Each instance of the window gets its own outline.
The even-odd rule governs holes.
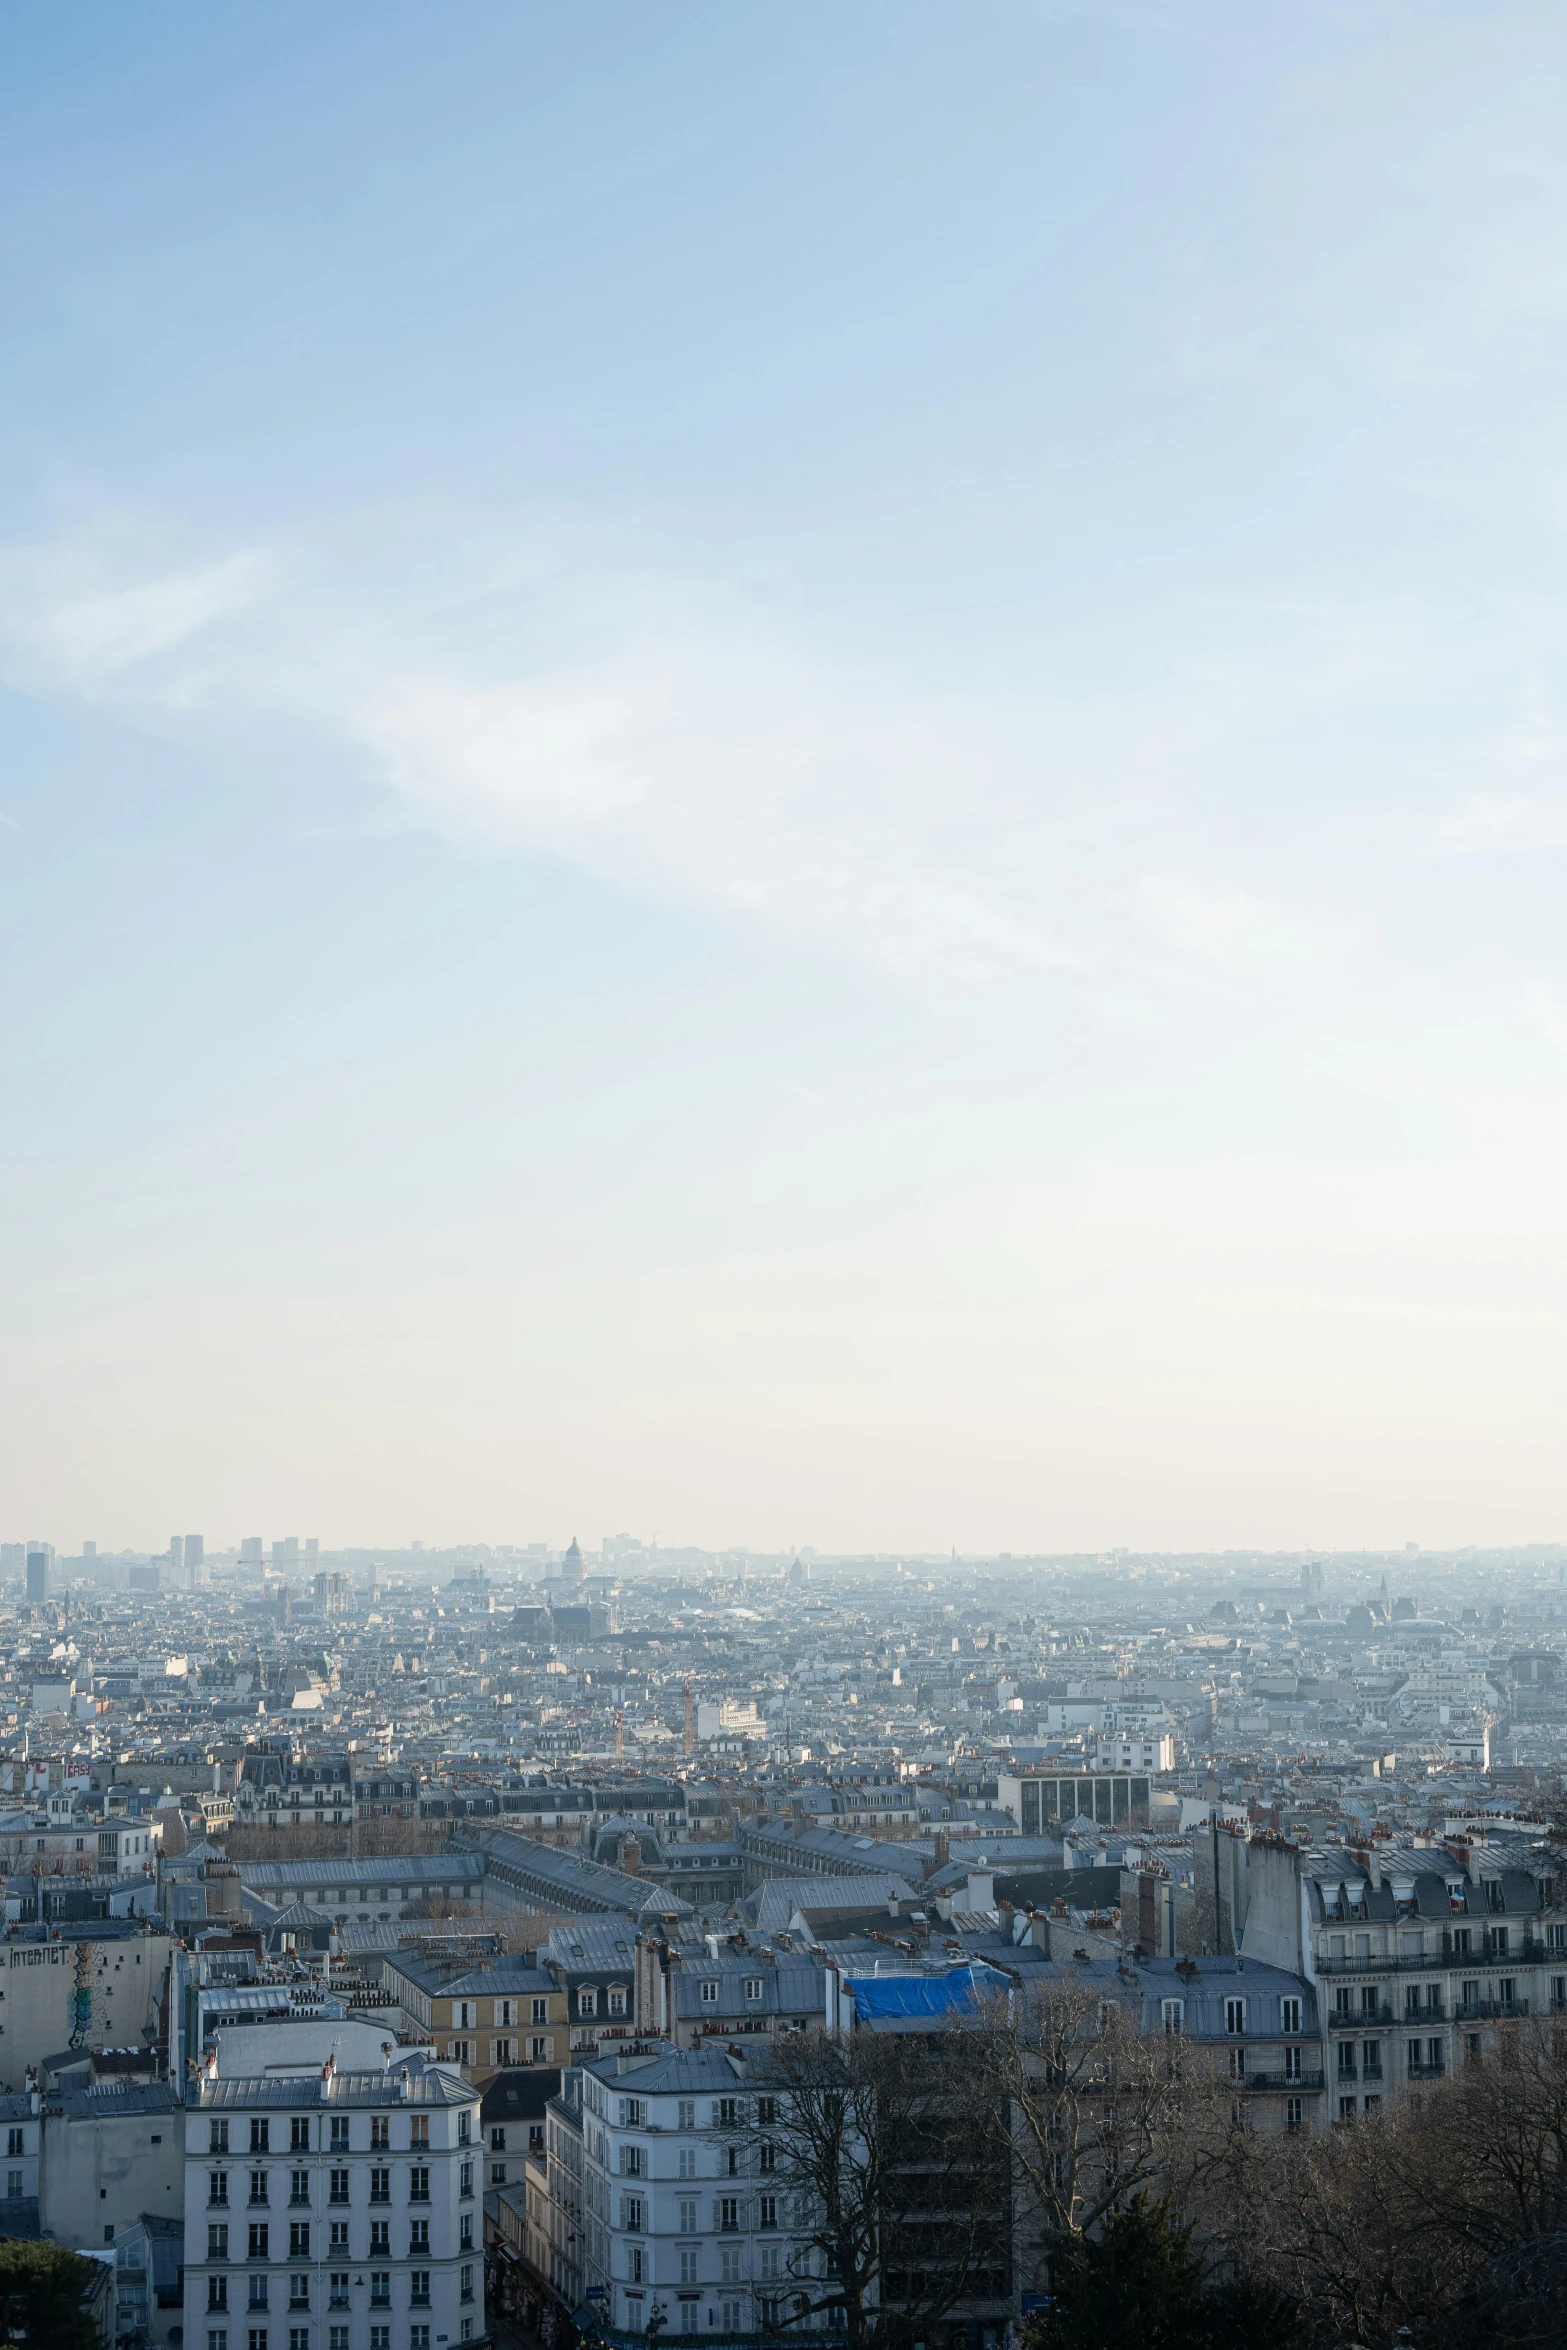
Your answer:
[[[510,2038],[498,2038],[491,2042],[491,2063],[498,2067],[510,2065],[514,2061],[515,2044]]]
[[[346,2257],[348,2250],[349,2227],[348,2222],[342,2220],[330,2222],[330,2248],[332,2252]]]
[[[427,2116],[414,2116],[410,2122],[410,2149],[427,2149],[429,2145],[429,2121]]]
[[[549,2021],[547,1997],[533,1997],[531,2004],[531,2021],[536,2025],[545,2024]]]
[[[1246,2050],[1242,2047],[1234,2047],[1229,2050],[1229,2076],[1232,2081],[1244,2081],[1246,2074]]]
[[[759,2126],[774,2124],[777,2119],[777,2098],[770,2096],[762,2096],[757,2099],[756,2119]]]
[[[1298,2045],[1284,2050],[1284,2077],[1286,2081],[1299,2082],[1303,2077],[1303,2051]]]
[[[1472,1930],[1467,1927],[1453,1929],[1452,1941],[1454,1957],[1468,1957],[1472,1951]]]
[[[1337,1986],[1334,1991],[1333,2008],[1333,2018],[1335,2022],[1348,2022],[1352,2017],[1352,1994],[1347,1986]]]
[[[758,2209],[758,2225],[764,2230],[771,2230],[777,2228],[777,2198],[769,2194],[759,2198]]]
[[[465,2251],[473,2249],[473,2217],[471,2213],[463,2213],[460,2218],[460,2234],[459,2249]]]
[[[308,2152],[310,2147],[309,2122],[308,2116],[294,2116],[291,2120],[290,2151],[295,2152]]]
[[[371,2119],[371,2152],[386,2151],[390,2146],[390,2124],[389,2117],[377,2115]]]
[[[720,2231],[727,2233],[739,2232],[739,2202],[737,2198],[720,2198],[718,2204],[718,2222]]]
[[[644,2252],[642,2246],[631,2246],[628,2253],[628,2266],[630,2281],[635,2284],[641,2284],[644,2280]]]
[[[610,1986],[608,1993],[608,2010],[611,2017],[622,2016],[626,2013],[626,1994],[621,1986]]]
[[[730,2097],[714,2101],[714,2125],[718,2127],[733,2128],[739,2124],[739,2106],[737,2098]]]
[[[490,2184],[495,2185],[503,2185],[507,2183],[507,2165],[503,2162],[492,2162],[490,2169]]]
[[[643,2198],[638,2195],[623,2195],[621,2201],[621,2227],[625,2233],[639,2234],[643,2231],[645,2208]]]
[[[459,2337],[461,2343],[470,2343],[473,2338],[473,2320],[469,2317],[464,2317],[460,2322]]]
[[[350,2328],[346,2325],[334,2325],[329,2327],[329,2350],[349,2350]]]
[[[329,2171],[329,2202],[333,2204],[346,2205],[350,2201],[349,2170],[345,2167],[337,2167]]]
[[[1177,1998],[1161,1999],[1161,2018],[1164,2033],[1168,2036],[1180,2036],[1184,2031],[1184,2001]]]
[[[622,2098],[619,2102],[619,2120],[621,2128],[639,2128],[643,2126],[644,2118],[642,2100],[635,2098]]]
[[[1302,2002],[1299,1997],[1287,1996],[1281,2000],[1281,2029],[1288,2034],[1300,2033],[1302,2027]]]
[[[267,2223],[250,2223],[248,2233],[248,2248],[247,2257],[251,2260],[266,2260],[269,2256],[269,2229]]]
[[[1421,2042],[1417,2039],[1411,2039],[1407,2045],[1407,2057],[1408,2069],[1412,2072],[1419,2072],[1421,2060]]]
[[[430,2202],[430,2171],[428,2165],[414,2165],[409,2170],[409,2203]]]
[[[530,2041],[530,2062],[537,2064],[543,2064],[549,2061],[551,2050],[549,2039],[544,2036],[535,2036]]]
[[[699,2251],[695,2246],[679,2248],[679,2283],[684,2286],[695,2286],[699,2281]]]
[[[1341,2096],[1338,2102],[1338,2117],[1341,2122],[1354,2121],[1358,2103],[1353,2095]]]
[[[516,2002],[510,1998],[494,2000],[492,2020],[497,2025],[509,2027],[516,2022]]]
[[[422,2268],[416,2268],[409,2271],[410,2291],[410,2306],[428,2306],[430,2302],[430,2270]]]
[[[762,2141],[758,2148],[758,2171],[763,2174],[772,2173],[776,2167],[776,2149],[772,2141]]]
[[[207,2337],[207,2350],[228,2350],[228,2338],[226,2329],[208,2330]]]
[[[289,2252],[291,2257],[308,2259],[310,2255],[310,2222],[291,2222],[289,2232]]]
[[[370,2194],[369,2199],[372,2205],[390,2203],[390,2181],[391,2173],[389,2167],[373,2167],[370,2172]]]
[[[1293,2096],[1286,2099],[1285,2116],[1286,2131],[1297,2132],[1303,2127],[1304,2101],[1300,2096]]]
[[[719,1982],[715,1979],[709,1978],[702,1981],[700,1985],[700,2000],[702,2005],[717,2006],[719,1998]]]
[[[410,2222],[409,2257],[428,2257],[430,2249],[429,2238],[429,2221],[425,2219],[417,2219]]]
[[[695,2125],[695,2100],[679,2100],[677,2108],[677,2126],[682,2131],[694,2129]]]
[[[1441,2071],[1443,2067],[1443,2044],[1440,2038],[1431,2038],[1426,2045],[1426,2055],[1427,2069],[1433,2073]]]
[[[474,2271],[471,2264],[464,2264],[459,2271],[460,2293],[460,2300],[464,2302],[472,2302],[474,2298]]]
[[[470,2143],[472,2118],[470,2111],[465,2110],[459,2115],[458,2132],[458,2143],[465,2146]]]
[[[724,2285],[741,2283],[741,2249],[737,2246],[720,2246],[720,2280]]]
[[[248,2350],[267,2350],[268,2335],[265,2328],[249,2329],[248,2336]]]
[[[250,2150],[252,2154],[269,2152],[269,2120],[265,2117],[252,2117],[250,2124]]]
[[[348,2116],[333,2116],[330,2123],[330,2141],[331,2151],[335,2153],[347,2153],[350,2147],[349,2120]]]
[[[492,2126],[490,2133],[490,2147],[493,2152],[504,2152],[506,2145],[506,2134],[504,2126]]]
[[[289,2305],[291,2309],[308,2309],[310,2302],[310,2277],[308,2272],[299,2272],[291,2275],[289,2282]]]
[[[269,2173],[264,2170],[252,2170],[249,2174],[249,2200],[252,2205],[266,2205],[269,2200],[268,2187]]]
[[[696,2198],[681,2198],[678,2204],[678,2231],[683,2234],[694,2234],[698,2232],[698,2202]]]
[[[678,2175],[681,2180],[694,2179],[697,2175],[697,2153],[695,2147],[683,2147],[678,2150]]]
[[[763,1994],[763,1979],[759,1977],[749,1977],[744,1979],[744,1995],[747,2000],[753,2001],[760,2000]]]
[[[348,2271],[331,2271],[329,2275],[329,2307],[345,2308],[349,2306],[349,2293],[350,2277]]]
[[[296,2205],[308,2205],[310,2198],[310,2173],[304,2169],[294,2169],[290,2175],[290,2203]]]
[[[223,2276],[211,2276],[208,2280],[208,2306],[210,2310],[226,2310],[228,2304],[227,2293],[227,2278]]]
[[[475,2027],[477,2010],[475,2002],[461,2000],[454,2003],[453,2022],[460,2030]]]
[[[389,2306],[391,2298],[391,2278],[389,2272],[379,2271],[371,2273],[371,2307]]]
[[[290,2350],[310,2350],[310,2332],[307,2326],[290,2328],[288,2338]]]
[[[410,2350],[430,2350],[430,2328],[428,2324],[415,2324],[410,2327]]]
[[[370,2340],[371,2350],[390,2350],[390,2325],[372,2325],[370,2329]]]
[[[597,2005],[597,1991],[595,1986],[580,1986],[578,1992],[578,2012],[581,2017],[592,2017],[596,2015]]]
[[[209,2152],[215,2154],[227,2154],[229,2150],[229,2124],[227,2119],[212,2119],[209,2125]]]
[[[1368,2080],[1375,2078],[1380,2079],[1382,2067],[1381,2043],[1367,2040],[1362,2046],[1362,2069],[1364,2077]]]
[[[1356,2075],[1355,2045],[1351,2040],[1339,2043],[1338,2054],[1338,2074],[1341,2079],[1353,2079]]]
[[[620,2167],[623,2175],[639,2177],[645,2175],[645,2150],[638,2145],[628,2144],[620,2148]]]
[[[1246,2032],[1246,2000],[1242,1997],[1227,1997],[1225,2001],[1225,2030],[1228,2035],[1240,2035]]]
[[[474,2191],[473,2182],[473,2161],[469,2159],[461,2162],[459,2176],[460,2181],[459,2190],[460,2198],[471,2199]]]

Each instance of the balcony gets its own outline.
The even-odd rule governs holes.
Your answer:
[[[1319,2069],[1292,2077],[1282,2072],[1248,2073],[1243,2084],[1248,2090],[1270,2093],[1320,2093],[1325,2085],[1325,2076]]]
[[[1396,2020],[1393,2008],[1384,2002],[1372,2010],[1362,2010],[1348,2014],[1333,2012],[1328,2017],[1329,2028],[1334,2031],[1349,2032],[1387,2027]]]
[[[1411,2080],[1430,2080],[1444,2077],[1446,2068],[1443,2061],[1431,2062],[1422,2060],[1409,2063],[1406,2067],[1406,2075]]]
[[[1446,2002],[1440,2000],[1435,2003],[1416,2007],[1405,2006],[1401,2020],[1404,2029],[1412,2029],[1422,2025],[1445,2021],[1447,2014]]]
[[[1461,2023],[1484,2020],[1524,2018],[1531,2011],[1528,1998],[1519,1998],[1509,2001],[1492,1998],[1483,1998],[1457,2006],[1454,2011],[1454,2021]]]
[[[1567,1949],[1553,1951],[1537,1940],[1528,1940],[1502,1954],[1481,1947],[1462,1954],[1448,1948],[1421,1956],[1388,1955],[1338,1959],[1321,1957],[1315,1960],[1313,1971],[1320,1979],[1330,1980],[1353,1976],[1408,1973],[1433,1973],[1459,1968],[1523,1966],[1553,1963],[1567,1965]]]

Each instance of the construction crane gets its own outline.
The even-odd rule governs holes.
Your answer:
[[[684,1682],[684,1728],[683,1751],[687,1758],[693,1756],[695,1751],[695,1722],[694,1705],[690,1680],[686,1678]]]

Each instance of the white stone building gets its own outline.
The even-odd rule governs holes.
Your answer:
[[[478,2095],[456,2069],[404,2051],[386,2068],[341,2072],[334,2068],[222,2077],[220,2059],[208,2061],[189,2091],[185,2114],[185,2350],[422,2350],[479,2341],[486,2334],[481,2212],[483,2189]]]

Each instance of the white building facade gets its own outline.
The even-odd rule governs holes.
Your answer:
[[[768,2126],[776,2120],[776,2101],[747,2082],[745,2062],[739,2055],[703,2049],[676,2051],[665,2046],[649,2056],[597,2059],[582,2067],[583,2288],[612,2333],[644,2334],[656,2313],[656,2332],[673,2339],[760,2336],[785,2321],[791,2292],[812,2256],[802,2238],[791,2232],[788,2199],[776,2185]]]
[[[486,2336],[479,2096],[455,2068],[406,2053],[383,2070],[224,2076],[210,2060],[189,2092],[185,2112],[185,2350],[427,2350],[478,2342]]]

